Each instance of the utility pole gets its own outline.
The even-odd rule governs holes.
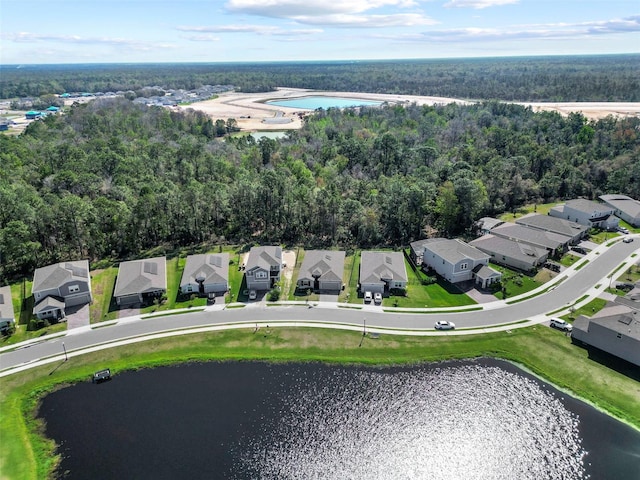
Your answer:
[[[68,361],[68,357],[66,349],[64,342],[62,342],[62,345],[65,357],[64,362]]]

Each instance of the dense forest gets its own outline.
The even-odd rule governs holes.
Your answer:
[[[526,57],[391,61],[235,63],[195,64],[113,64],[0,66],[0,98],[30,97],[68,92],[136,91],[149,86],[192,90],[206,84],[234,85],[241,91],[269,91],[279,86],[339,91],[440,96],[473,99],[520,101],[611,101],[640,102],[640,54],[621,55]]]
[[[524,204],[617,192],[640,198],[640,118],[608,118],[591,123],[578,113],[565,117],[553,112],[536,113],[523,106],[494,102],[472,105],[386,107],[320,111],[308,118],[303,128],[278,141],[235,134],[217,139],[216,122],[197,110],[179,112],[136,104],[122,98],[105,98],[72,107],[68,113],[33,122],[20,137],[0,135],[0,281],[31,273],[34,267],[68,259],[133,258],[149,248],[186,246],[208,242],[270,242],[316,246],[399,246],[424,236],[425,229],[444,235],[472,233],[474,221],[482,216],[511,211]]]

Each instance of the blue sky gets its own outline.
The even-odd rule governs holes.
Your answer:
[[[640,53],[640,1],[635,0],[153,0],[100,1],[96,0],[0,0],[0,64],[125,62],[219,62],[471,57],[533,55]]]

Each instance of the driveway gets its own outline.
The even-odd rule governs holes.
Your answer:
[[[466,295],[475,300],[478,304],[489,303],[497,301],[498,299],[496,296],[488,292],[484,292],[474,288],[465,291]]]
[[[88,326],[90,325],[89,304],[86,304],[81,306],[75,307],[71,307],[66,309],[66,314],[67,328],[68,330],[80,327]]]

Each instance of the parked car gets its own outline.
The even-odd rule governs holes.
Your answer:
[[[629,230],[627,228],[623,227],[618,227],[618,231],[624,234],[628,234],[629,232]]]
[[[572,247],[571,246],[571,250],[577,253],[584,255],[588,254],[587,253],[586,249],[582,247],[576,246]]]
[[[445,321],[440,320],[442,321],[437,321],[435,324],[435,329],[442,330],[446,330],[455,329],[455,325],[453,322]]]
[[[374,295],[374,300],[375,304],[380,305],[382,302],[383,298],[381,293],[377,292]]]
[[[248,295],[249,300],[255,300],[257,298],[257,294],[256,290],[251,290],[249,293],[249,297]]]
[[[368,291],[366,291],[364,295],[364,302],[367,303],[371,303],[372,299],[372,292]]]
[[[624,243],[630,243],[634,241],[633,237],[625,237],[623,240]]]
[[[550,326],[561,330],[569,332],[572,331],[572,325],[564,320],[559,318],[551,318],[550,321]]]

